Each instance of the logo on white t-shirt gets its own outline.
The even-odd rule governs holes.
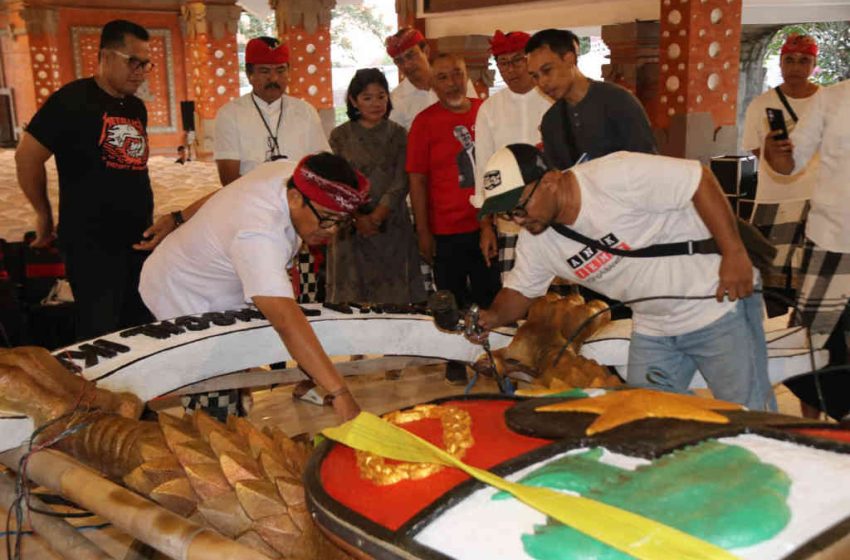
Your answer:
[[[606,268],[609,263],[617,262],[619,258],[615,260],[615,256],[609,253],[587,246],[585,246],[577,253],[567,259],[569,265],[579,279],[586,279],[592,275],[601,271]],[[610,233],[599,239],[599,242],[606,247],[626,250],[630,250],[630,246],[624,242],[620,241],[615,234]]]

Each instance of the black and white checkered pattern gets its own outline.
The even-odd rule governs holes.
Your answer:
[[[299,252],[297,256],[297,266],[300,290],[298,299],[299,303],[316,303],[318,300],[319,286],[319,278],[315,256],[311,252],[305,244]]]
[[[750,222],[777,248],[777,254],[774,260],[774,272],[762,280],[765,288],[778,288],[782,289],[799,288],[802,281],[801,262],[806,220],[810,207],[808,199],[775,203],[756,203]]]
[[[187,414],[191,414],[194,410],[202,410],[214,418],[221,422],[225,422],[228,415],[233,415],[244,416],[244,412],[241,405],[241,396],[239,388],[223,391],[214,391],[181,396],[181,403]]]
[[[498,231],[497,235],[498,251],[498,265],[503,283],[506,275],[514,266],[515,262],[515,250],[518,238],[518,234],[514,233],[509,233]]]
[[[804,274],[797,305],[801,312],[800,323],[810,329],[813,345],[817,348],[822,348],[838,322],[850,297],[850,253],[835,253],[818,248],[811,240],[806,239],[803,251],[802,268]]]

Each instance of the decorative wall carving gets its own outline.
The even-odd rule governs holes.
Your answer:
[[[59,15],[57,10],[53,8],[26,6],[20,12],[21,17],[26,23],[27,33],[30,35],[55,35],[58,29],[59,19]]]
[[[242,11],[240,7],[233,5],[209,5],[199,2],[192,2],[181,6],[182,22],[187,38],[192,39],[201,35],[210,35],[217,41],[233,35],[237,32],[238,22]]]
[[[336,5],[336,0],[271,0],[271,6],[275,10],[279,33],[286,34],[291,27],[301,27],[309,34],[314,34],[319,27],[326,27],[330,25],[331,11]]]

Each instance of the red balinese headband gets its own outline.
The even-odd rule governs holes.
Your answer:
[[[497,30],[491,40],[490,38],[491,52],[494,57],[504,54],[515,52],[524,52],[525,47],[530,38],[529,34],[517,31],[505,34],[501,30]]]
[[[420,31],[414,28],[405,28],[394,35],[386,38],[386,50],[391,58],[395,58],[410,48],[424,41],[425,38]]]
[[[274,48],[270,47],[264,40],[256,38],[249,41],[246,46],[245,55],[245,62],[249,64],[284,64],[289,62],[290,56],[289,50],[286,44],[282,43]]]
[[[350,185],[325,178],[310,170],[306,165],[307,156],[298,163],[292,177],[297,189],[309,199],[332,211],[350,214],[367,202],[370,186],[369,180],[361,173],[355,170],[358,183],[357,190],[353,189]]]
[[[818,52],[818,48],[817,44],[812,37],[808,35],[790,34],[783,45],[780,54],[782,55],[790,53],[806,54],[817,57]]]

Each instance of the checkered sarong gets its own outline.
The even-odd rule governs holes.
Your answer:
[[[501,276],[502,282],[504,282],[506,274],[513,269],[515,262],[515,250],[518,238],[518,234],[514,233],[506,233],[499,230],[497,234],[498,254],[498,265]]]
[[[818,248],[811,240],[806,239],[803,251],[802,265],[803,279],[797,304],[801,314],[800,323],[810,329],[813,347],[822,348],[837,324],[850,298],[850,253],[835,253]],[[798,324],[795,319],[791,324]]]
[[[181,403],[185,411],[190,414],[196,410],[202,410],[214,418],[222,422],[226,422],[227,416],[230,415],[245,416],[245,413],[241,405],[241,394],[239,389],[232,389],[223,391],[215,391],[185,395],[181,397]]]
[[[774,272],[763,279],[763,285],[768,288],[799,288],[802,281],[801,263],[802,259],[801,247],[804,241],[805,225],[810,206],[808,199],[775,203],[756,203],[750,222],[777,248],[777,254],[773,262],[775,268]]]
[[[296,263],[300,290],[298,298],[298,303],[314,303],[318,301],[319,285],[319,278],[315,256],[305,244],[300,250],[298,254]]]

